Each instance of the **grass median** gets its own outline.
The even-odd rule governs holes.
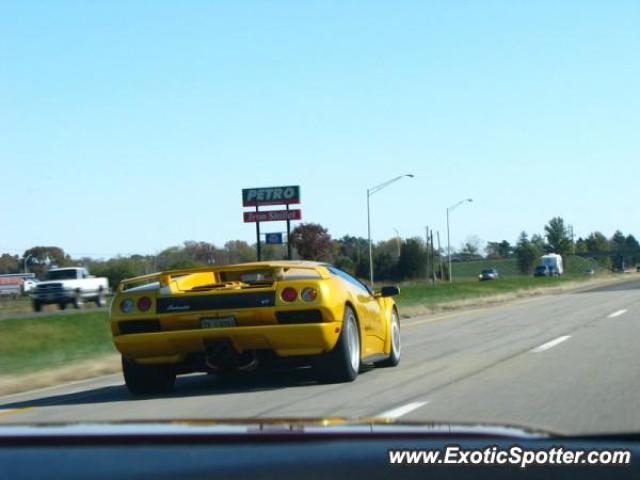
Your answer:
[[[71,365],[77,362],[111,354],[116,352],[112,343],[107,311],[96,311],[66,315],[45,315],[29,318],[11,318],[0,321],[0,376],[32,373]]]
[[[401,285],[401,294],[397,300],[404,316],[409,316],[471,306],[477,306],[507,301],[522,297],[567,290],[591,283],[609,280],[610,276],[601,276],[591,277],[576,274],[557,277],[540,277],[524,276],[504,277],[497,280],[485,281],[466,279],[458,280],[452,283],[440,282],[435,286],[425,281],[417,282],[409,282]]]

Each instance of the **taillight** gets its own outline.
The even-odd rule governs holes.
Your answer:
[[[137,308],[142,312],[146,312],[151,306],[151,301],[149,297],[142,297],[138,299],[137,304]]]
[[[286,302],[292,302],[296,300],[297,296],[297,291],[293,288],[291,287],[287,287],[282,291],[281,296],[282,300]]]
[[[305,287],[301,292],[301,298],[306,302],[310,302],[314,301],[317,297],[317,291],[315,288],[309,287]]]
[[[133,310],[134,304],[133,300],[131,299],[124,299],[120,304],[120,308],[123,313],[129,313]]]

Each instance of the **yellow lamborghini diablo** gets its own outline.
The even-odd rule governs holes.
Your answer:
[[[177,374],[199,371],[215,372],[221,375],[236,371],[251,370],[274,362],[312,365],[319,379],[326,382],[346,382],[355,380],[362,363],[372,363],[378,366],[396,366],[401,354],[399,315],[393,296],[399,293],[398,287],[385,287],[375,293],[354,277],[328,264],[300,261],[280,261],[252,263],[165,272],[133,278],[122,282],[111,306],[111,327],[115,345],[121,353],[125,382],[132,393],[164,392],[172,388]]]

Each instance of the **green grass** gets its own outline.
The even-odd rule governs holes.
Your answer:
[[[495,281],[459,280],[451,284],[447,283],[438,283],[435,287],[424,282],[409,283],[401,286],[401,293],[397,300],[400,306],[430,305],[444,303],[459,300],[463,300],[490,296],[499,294],[530,290],[537,288],[558,286],[570,281],[586,280],[587,276],[575,275],[564,275],[556,278],[545,277],[535,278],[531,276],[522,276],[502,278]]]
[[[76,361],[116,352],[112,343],[107,311],[98,311],[67,315],[38,316],[33,318],[0,320],[0,375],[34,372],[71,364]]]

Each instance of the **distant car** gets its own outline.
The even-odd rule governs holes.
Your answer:
[[[595,271],[592,269],[587,269],[584,271],[585,275],[587,275],[591,276],[595,274]]]
[[[554,274],[553,273],[550,267],[546,265],[538,265],[534,270],[533,276],[536,277],[544,277],[551,276]]]
[[[490,268],[488,269],[484,269],[479,276],[479,281],[495,280],[499,279],[499,274],[496,268]]]

